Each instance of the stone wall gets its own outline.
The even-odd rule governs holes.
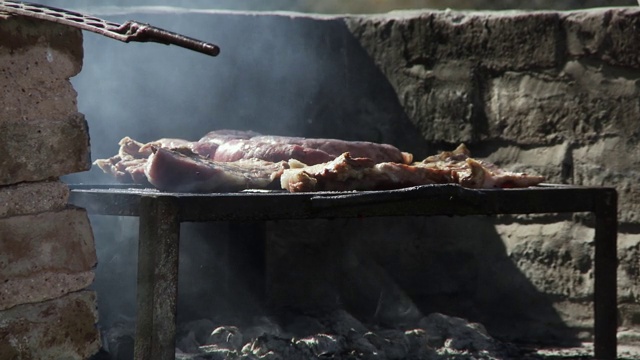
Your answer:
[[[431,146],[448,150],[460,142],[465,142],[477,156],[485,157],[508,169],[544,174],[552,183],[617,187],[619,194],[619,251],[618,292],[621,338],[625,342],[634,338],[629,330],[640,330],[638,263],[640,244],[638,198],[640,194],[638,165],[640,132],[640,35],[633,31],[640,23],[640,10],[619,8],[563,12],[400,12],[370,17],[352,17],[345,20],[352,32],[390,81],[408,116]],[[509,258],[537,291],[549,297],[557,314],[568,326],[585,330],[590,324],[593,269],[591,264],[593,248],[593,228],[585,217],[563,218],[558,216],[533,219],[506,217],[496,220],[495,229]]]
[[[93,282],[96,254],[91,227],[85,210],[67,206],[69,190],[58,178],[63,175],[86,170],[90,167],[89,134],[84,116],[77,111],[76,93],[68,79],[79,73],[82,66],[82,34],[78,31],[64,26],[0,14],[0,151],[3,155],[0,159],[0,359],[86,359],[99,350],[100,340],[97,327],[96,294],[85,289]]]

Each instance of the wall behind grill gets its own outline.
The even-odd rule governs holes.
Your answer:
[[[219,58],[210,58],[181,49],[150,44],[122,44],[92,35],[86,35],[85,69],[73,82],[79,92],[79,106],[89,119],[94,158],[114,155],[120,137],[129,136],[145,141],[163,137],[196,138],[214,128],[250,129],[272,134],[333,137],[391,143],[420,157],[440,149],[449,150],[461,142],[467,143],[474,155],[487,158],[508,169],[541,173],[556,183],[616,186],[620,193],[619,305],[622,330],[639,328],[637,260],[640,246],[637,200],[638,119],[640,112],[637,82],[640,68],[638,34],[632,31],[640,20],[640,13],[634,9],[602,9],[570,12],[502,13],[476,13],[417,11],[362,17],[319,17],[285,14],[197,13],[132,13],[105,17],[117,21],[133,18],[219,44],[223,50]],[[304,310],[321,305],[328,307],[347,306],[362,317],[380,317],[377,308],[384,293],[424,312],[438,311],[483,322],[492,333],[532,341],[572,340],[590,337],[591,318],[593,229],[589,217],[546,216],[488,219],[414,219],[352,223],[327,222],[270,224],[271,278],[272,303]],[[293,265],[321,280],[322,297],[304,297],[310,289],[285,277]],[[336,260],[333,252],[312,251],[337,244],[326,239],[344,238],[345,257]],[[107,179],[94,170],[67,181],[103,182]],[[304,268],[305,264],[333,266],[323,279],[318,268]],[[389,304],[389,323],[399,313]],[[633,332],[624,332],[623,341],[633,340]],[[513,314],[522,314],[514,329]],[[309,241],[300,244],[300,233]],[[294,259],[295,264],[277,260]],[[365,277],[372,272],[380,277]]]
[[[85,359],[99,350],[100,340],[97,328],[96,293],[86,289],[93,282],[96,253],[91,226],[85,210],[67,206],[69,187],[58,179],[61,175],[87,170],[90,166],[90,153],[88,131],[84,116],[77,111],[76,94],[68,78],[80,72],[82,64],[82,35],[80,31],[51,23],[0,14],[0,147],[2,154],[0,161],[0,359]]]

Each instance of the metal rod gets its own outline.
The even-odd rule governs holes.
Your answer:
[[[220,52],[220,48],[216,45],[202,41],[183,35],[146,24],[140,25],[139,37],[131,37],[132,40],[139,41],[144,41],[144,39],[169,45],[171,44],[208,55],[213,56],[217,56]]]
[[[178,278],[178,254],[180,231],[179,209],[174,197],[143,196],[140,201],[137,311],[135,350],[134,356],[136,360],[175,360],[175,353],[177,302]]]
[[[596,359],[613,360],[617,357],[617,263],[617,192],[613,190],[604,193],[595,199],[595,208],[596,222],[595,229],[594,302],[594,354]]]
[[[39,4],[6,0],[0,0],[0,11],[57,23],[96,33],[123,42],[155,42],[170,45],[171,44],[212,56],[217,56],[220,52],[220,48],[216,45],[146,24],[134,21],[127,21],[123,25],[73,11]]]

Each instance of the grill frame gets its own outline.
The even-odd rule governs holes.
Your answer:
[[[135,356],[136,360],[157,359],[175,360],[176,305],[178,281],[178,249],[180,222],[234,221],[262,221],[292,219],[333,218],[351,218],[377,216],[424,216],[445,215],[454,216],[477,215],[589,212],[595,214],[594,295],[594,356],[599,359],[615,359],[617,355],[617,191],[613,188],[548,184],[522,189],[467,189],[454,185],[427,185],[388,191],[293,193],[277,191],[249,191],[237,193],[194,194],[190,193],[169,193],[126,185],[79,185],[71,186],[70,203],[87,209],[90,215],[136,216],[140,218],[139,233],[138,284]]]

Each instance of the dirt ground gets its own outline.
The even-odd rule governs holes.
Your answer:
[[[593,359],[593,343],[583,343],[582,347],[568,348],[558,348],[538,349],[533,351],[532,358],[538,357],[541,359],[550,360],[554,359],[563,360],[572,360]],[[618,345],[618,359],[623,360],[636,360],[640,359],[640,345]]]

